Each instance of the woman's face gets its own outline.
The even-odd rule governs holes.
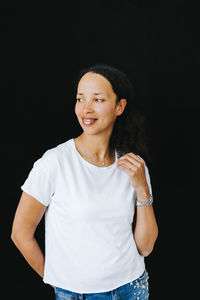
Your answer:
[[[103,76],[99,74],[88,72],[80,79],[77,90],[77,99],[75,107],[75,113],[81,126],[83,130],[89,133],[94,134],[101,133],[107,131],[111,134],[115,121],[116,117],[122,113],[125,106],[126,99],[122,99],[116,106],[116,96],[109,81]]]

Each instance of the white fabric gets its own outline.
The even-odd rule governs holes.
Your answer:
[[[45,213],[45,265],[43,282],[78,293],[94,293],[110,291],[139,277],[145,269],[144,257],[138,253],[132,231],[132,226],[136,193],[130,182],[128,175],[117,167],[117,151],[115,151],[115,163],[107,167],[98,167],[88,162],[80,155],[75,146],[73,138],[47,151],[34,163],[33,167],[21,188],[22,190],[36,198],[41,203],[48,207]],[[145,163],[146,178],[152,194],[151,184],[148,169]]]

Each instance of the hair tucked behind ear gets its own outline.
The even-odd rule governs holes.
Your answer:
[[[97,64],[81,70],[78,75],[77,81],[77,85],[83,75],[88,72],[92,72],[103,76],[111,83],[113,90],[117,96],[116,105],[122,99],[126,99],[127,103],[125,108],[123,112],[120,116],[117,116],[110,139],[110,149],[112,150],[116,149],[119,157],[127,153],[132,152],[137,155],[140,155],[144,160],[148,159],[151,160],[147,147],[148,143],[148,138],[146,134],[145,125],[146,118],[136,107],[134,102],[135,98],[135,94],[134,89],[131,83],[127,77],[124,72],[121,71],[114,67],[104,64]]]

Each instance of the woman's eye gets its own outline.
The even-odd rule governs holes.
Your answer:
[[[103,99],[98,98],[94,100],[98,101],[97,102],[103,102],[105,100]],[[82,101],[82,98],[78,98],[76,99],[79,103],[81,99]],[[101,101],[99,101],[99,100],[100,100]]]
[[[95,100],[101,100],[102,103],[104,100],[99,98]]]

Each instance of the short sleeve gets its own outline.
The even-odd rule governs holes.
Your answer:
[[[146,180],[149,187],[150,193],[152,195],[153,195],[152,192],[151,180],[148,168],[144,160],[141,156],[138,155],[138,157],[142,159],[144,161],[145,169]]]
[[[149,187],[150,193],[152,196],[153,194],[152,193],[152,189],[150,176],[148,168],[146,165],[146,162],[145,165],[145,173],[147,182]]]
[[[42,158],[41,158],[34,162],[33,167],[29,173],[27,178],[24,183],[21,187],[22,190],[32,196],[37,200],[43,204],[43,205],[48,206],[54,193],[54,186],[50,177],[50,173],[49,171],[42,162]]]

